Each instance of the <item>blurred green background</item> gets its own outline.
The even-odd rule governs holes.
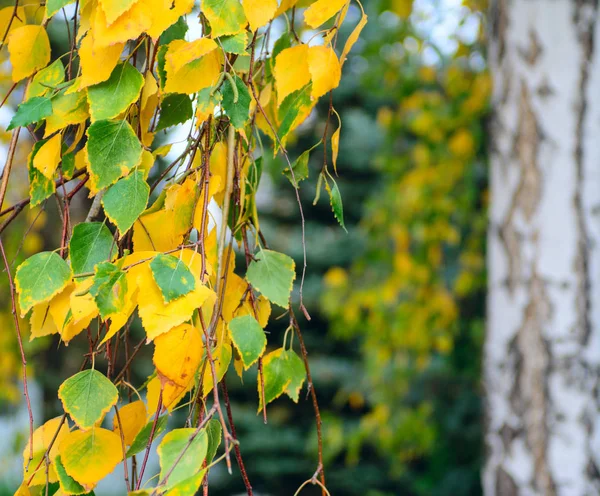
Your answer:
[[[369,22],[350,56],[340,88],[334,92],[333,103],[343,119],[337,181],[343,196],[347,233],[335,222],[325,194],[312,207],[323,156],[322,146],[311,152],[311,176],[300,189],[307,219],[308,270],[304,299],[313,319],[301,322],[309,353],[323,420],[327,484],[332,495],[365,496],[419,495],[462,496],[481,494],[480,477],[483,450],[480,369],[484,306],[486,199],[486,165],[484,131],[490,85],[485,63],[484,38],[484,0],[364,0]],[[312,405],[304,389],[298,406],[283,398],[270,405],[267,426],[255,412],[256,392],[251,379],[244,386],[233,372],[227,378],[245,465],[257,494],[289,496],[316,468],[316,434]],[[5,440],[0,456],[0,495],[14,493],[19,476],[20,452],[28,431],[21,421],[19,362],[13,333],[0,332],[0,430]],[[276,249],[302,260],[300,225],[292,187],[283,173],[283,161],[267,157],[265,165],[270,174],[262,187],[260,208],[262,228]],[[60,411],[55,392],[64,377],[78,366],[78,354],[48,338],[27,345],[43,417],[48,418]],[[3,239],[16,262],[46,246],[55,246],[60,233],[54,232],[55,205],[50,202],[45,210],[28,212]],[[329,102],[323,101],[288,147],[294,158],[318,142],[323,134]],[[230,477],[221,466],[211,472],[211,496],[242,494],[245,489],[236,471]],[[341,33],[341,44],[361,17],[354,5]],[[152,371],[148,349],[135,372],[139,383]],[[286,325],[272,318],[269,328],[273,340],[282,340]],[[9,327],[10,313],[0,313],[0,326]],[[54,32],[53,44],[64,43],[64,33]],[[0,294],[2,308],[8,309],[7,295]],[[302,494],[321,494],[310,486]],[[110,494],[110,486],[96,493]],[[11,86],[3,80],[3,92]]]

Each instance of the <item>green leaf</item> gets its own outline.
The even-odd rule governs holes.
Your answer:
[[[42,174],[33,164],[33,159],[41,147],[45,144],[47,140],[40,140],[35,143],[31,152],[28,158],[28,172],[29,184],[30,206],[33,207],[40,204],[55,192],[55,182]]]
[[[168,45],[172,41],[178,39],[184,39],[186,34],[188,30],[188,25],[184,17],[182,16],[161,35],[159,39],[159,45]]]
[[[157,449],[160,463],[160,480],[164,480],[168,473],[170,472],[165,488],[168,489],[198,473],[201,469],[203,461],[207,455],[208,441],[206,431],[203,429],[199,431],[193,428],[176,429],[166,434]],[[185,448],[185,453],[181,456]]]
[[[121,311],[125,303],[125,295],[127,291],[127,286],[126,273],[120,269],[117,265],[109,262],[102,262],[96,265],[95,270],[94,282],[89,291],[94,298],[103,319],[107,319],[110,315]]]
[[[150,263],[150,267],[154,278],[162,293],[165,303],[169,302],[187,294],[195,289],[195,278],[185,263],[177,257],[170,255],[158,254]]]
[[[144,78],[134,66],[126,62],[117,64],[108,80],[88,88],[88,99],[90,106],[91,121],[107,119],[111,119],[119,115],[138,99],[141,90],[144,83]]]
[[[282,307],[287,308],[295,275],[295,264],[292,258],[284,254],[269,250],[262,250],[251,263],[247,271],[246,277],[253,287],[259,291],[267,298],[274,303]]]
[[[219,421],[213,418],[207,424],[205,429],[207,433],[208,439],[208,443],[206,459],[207,464],[211,463],[221,443],[222,437],[222,430],[221,425]]]
[[[184,123],[192,117],[193,113],[192,103],[188,95],[182,94],[167,94],[162,101],[159,120],[155,131],[159,131],[174,125]]]
[[[335,217],[343,229],[347,232],[347,230],[345,227],[343,211],[343,205],[341,195],[337,184],[334,179],[330,176],[325,182],[326,189],[329,195],[330,199],[330,204]],[[331,180],[333,184],[332,188],[329,184],[329,180]]]
[[[311,98],[312,84],[308,84],[302,88],[292,93],[285,98],[281,104],[278,111],[280,125],[279,128],[279,136],[280,140],[284,140],[289,133],[295,126],[298,119],[303,117],[311,104]]]
[[[246,49],[248,45],[248,36],[247,32],[243,32],[233,35],[218,37],[217,42],[221,44],[224,51],[230,53],[239,55],[243,55],[247,54]]]
[[[89,272],[93,272],[96,264],[111,259],[111,252],[117,249],[114,243],[113,235],[104,223],[96,222],[78,224],[74,227],[73,234],[70,241],[69,248],[72,269],[77,274]]]
[[[211,33],[213,37],[232,34],[239,32],[246,22],[246,17],[243,8],[238,0],[202,0],[202,11],[211,23]]]
[[[26,93],[27,99],[43,96],[62,83],[65,78],[65,73],[63,64],[61,60],[58,59],[45,68],[36,73],[28,87]]]
[[[147,423],[137,435],[126,453],[126,457],[131,457],[144,450],[145,450],[151,435],[154,421],[153,419]],[[167,425],[168,415],[160,416],[157,421],[153,439],[156,440],[160,434],[164,431]]]
[[[88,151],[90,180],[94,188],[98,190],[109,186],[125,175],[141,161],[142,147],[132,128],[126,120],[116,121],[103,120],[92,123],[87,132],[88,138]]]
[[[26,126],[33,123],[37,123],[52,114],[52,104],[50,99],[46,97],[34,97],[20,104],[7,129],[8,131],[21,126]]]
[[[125,178],[121,179],[107,190],[102,199],[102,203],[106,214],[110,221],[117,226],[121,237],[128,231],[146,208],[149,197],[150,189],[144,178],[144,172],[135,170]]]
[[[78,373],[63,382],[57,392],[65,411],[81,429],[89,429],[104,418],[105,414],[118,402],[118,392],[114,384],[101,373],[91,368]]]
[[[265,350],[267,342],[264,331],[255,318],[250,315],[236,317],[230,321],[229,326],[230,334],[234,345],[238,351],[242,360],[244,367],[246,370],[255,363]]]
[[[257,384],[259,397],[259,404],[258,411],[262,411],[264,401],[265,406],[283,394],[291,383],[293,378],[289,360],[285,349],[281,348],[266,355],[263,360],[264,394],[264,399],[263,397],[261,384],[259,379]]]
[[[61,166],[63,177],[66,179],[71,179],[75,170],[75,152],[69,152],[69,153],[62,155]]]
[[[305,379],[306,371],[303,361],[292,349],[286,351],[281,357],[287,361],[288,373],[291,380],[284,392],[295,402],[298,402],[299,394]]]
[[[229,117],[231,122],[236,129],[242,129],[248,120],[251,98],[247,88],[242,79],[234,75],[233,78],[236,89],[235,91],[229,78],[224,81],[222,90],[223,98],[222,104],[223,108]]]
[[[298,187],[298,183],[303,180],[309,178],[309,170],[308,166],[310,155],[311,150],[307,150],[301,154],[298,158],[292,165],[293,177],[290,171],[289,167],[284,169],[283,173],[290,181],[295,187]]]
[[[46,17],[51,17],[62,8],[69,4],[74,2],[74,0],[46,0]]]
[[[41,252],[30,257],[19,266],[16,272],[15,279],[16,290],[19,296],[19,305],[23,316],[36,304],[49,300],[63,289],[71,280],[71,270],[67,263],[57,254],[52,252]]]
[[[58,455],[54,460],[54,465],[62,491],[66,494],[71,494],[75,495],[86,494],[85,488],[76,481],[70,476],[67,473],[62,462],[60,455]]]
[[[168,45],[161,45],[158,50],[157,55],[157,71],[159,78],[159,84],[161,89],[165,89],[164,88],[166,81],[165,59],[168,49]]]

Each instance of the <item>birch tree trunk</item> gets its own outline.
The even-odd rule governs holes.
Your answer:
[[[495,87],[491,158],[491,197],[488,264],[489,268],[488,326],[485,353],[485,382],[487,397],[487,462],[482,479],[486,496],[539,495],[600,495],[600,23],[597,0],[492,0],[490,58]]]

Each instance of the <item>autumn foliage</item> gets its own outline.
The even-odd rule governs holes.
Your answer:
[[[282,0],[203,0],[200,6],[192,0],[48,0],[44,5],[0,9],[0,35],[8,49],[13,87],[22,87],[24,96],[10,123],[11,145],[3,172],[0,193],[1,233],[27,205],[34,208],[56,195],[61,207],[61,243],[55,250],[38,252],[25,260],[13,274],[0,241],[19,339],[23,321],[29,323],[31,339],[57,334],[65,345],[76,339],[90,344],[79,372],[64,380],[57,392],[65,414],[45,422],[32,418],[32,431],[24,452],[24,480],[17,494],[77,494],[87,494],[122,461],[124,488],[136,494],[194,495],[216,462],[231,466],[230,453],[234,453],[248,491],[252,492],[234,429],[233,415],[222,380],[231,364],[240,378],[250,367],[258,367],[255,409],[267,419],[266,405],[285,394],[295,401],[308,381],[319,430],[319,459],[308,481],[325,488],[318,406],[302,336],[291,299],[296,273],[295,263],[288,255],[271,250],[261,230],[255,196],[261,179],[263,155],[268,148],[284,157],[292,189],[307,177],[308,150],[292,163],[285,148],[290,134],[308,117],[319,99],[338,86],[346,57],[366,23],[365,13],[343,47],[336,48],[338,30],[349,8],[349,0]],[[331,154],[332,171],[325,160],[318,186],[328,193],[334,217],[344,226],[342,200],[334,177],[342,123],[331,104],[322,143]],[[157,134],[183,122],[191,124],[183,151],[157,177],[153,168],[175,143],[158,143]],[[2,211],[13,170],[26,166],[29,180],[29,198]],[[142,385],[128,383],[128,370],[142,346],[152,346],[153,372]],[[64,13],[70,41],[70,50],[54,59],[46,26]],[[265,331],[272,312],[290,319],[284,343],[270,342]],[[88,192],[91,203],[85,222],[73,222],[71,200]],[[14,159],[19,136],[27,131],[36,139],[23,165]],[[162,436],[170,412],[186,408],[187,422]],[[129,346],[129,327],[138,317],[146,335],[136,346]],[[159,474],[145,474],[154,441],[160,462]],[[117,370],[114,360],[120,341],[128,351],[125,366]],[[302,299],[304,270],[300,270],[298,310],[310,317]],[[272,21],[280,16],[289,26],[282,34],[274,31]],[[235,267],[235,251],[243,253],[246,265]],[[155,475],[151,490],[141,487],[148,475]],[[110,427],[102,422],[111,409],[115,414]],[[303,42],[302,31],[314,29],[310,42]]]

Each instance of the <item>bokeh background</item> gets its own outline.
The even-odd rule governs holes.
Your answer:
[[[480,474],[483,458],[483,419],[480,371],[483,334],[485,270],[486,183],[485,125],[491,84],[485,61],[485,0],[363,0],[370,21],[349,57],[340,87],[332,99],[343,120],[338,170],[348,234],[337,225],[325,196],[313,205],[322,151],[311,154],[312,177],[300,188],[307,218],[308,269],[304,300],[313,318],[302,323],[323,418],[327,484],[331,494],[353,496],[431,495],[462,496],[481,494]],[[231,373],[228,382],[245,462],[257,495],[290,496],[315,469],[316,435],[312,405],[304,391],[298,406],[283,398],[269,406],[269,422],[266,426],[254,408],[256,392],[251,378],[245,386]],[[0,292],[0,442],[0,495],[12,495],[20,480],[21,450],[27,439],[27,420],[20,389],[20,360],[11,321],[8,293]],[[261,185],[259,209],[263,229],[275,248],[302,260],[300,224],[293,189],[283,174],[284,162],[272,157],[264,162],[269,173]],[[48,418],[61,412],[55,392],[63,379],[75,371],[86,344],[73,342],[67,352],[54,336],[26,343],[36,416]],[[57,205],[50,199],[43,208],[27,209],[2,236],[14,269],[25,257],[44,249],[53,249],[60,241]],[[295,157],[318,142],[323,133],[328,102],[324,100],[291,141],[289,151]],[[219,467],[211,472],[212,496],[243,494],[242,480]],[[5,156],[9,137],[5,129],[21,96],[16,91],[0,109],[0,156]],[[27,195],[27,178],[20,167],[14,177],[20,185],[9,191],[8,206]],[[141,384],[151,371],[150,349],[137,362],[133,380]],[[65,31],[50,23],[53,50],[63,54],[68,42]],[[359,8],[352,6],[341,34],[341,43],[360,18]],[[5,95],[12,85],[5,62],[0,67],[0,94]],[[286,325],[272,319],[269,328],[274,340],[281,339]],[[96,495],[120,494],[110,483],[99,486]],[[74,215],[85,216],[87,202],[73,203]],[[25,138],[16,163],[23,163],[30,145]],[[152,171],[157,178],[169,158]],[[310,487],[302,494],[321,494]],[[0,8],[13,3],[1,0]]]

